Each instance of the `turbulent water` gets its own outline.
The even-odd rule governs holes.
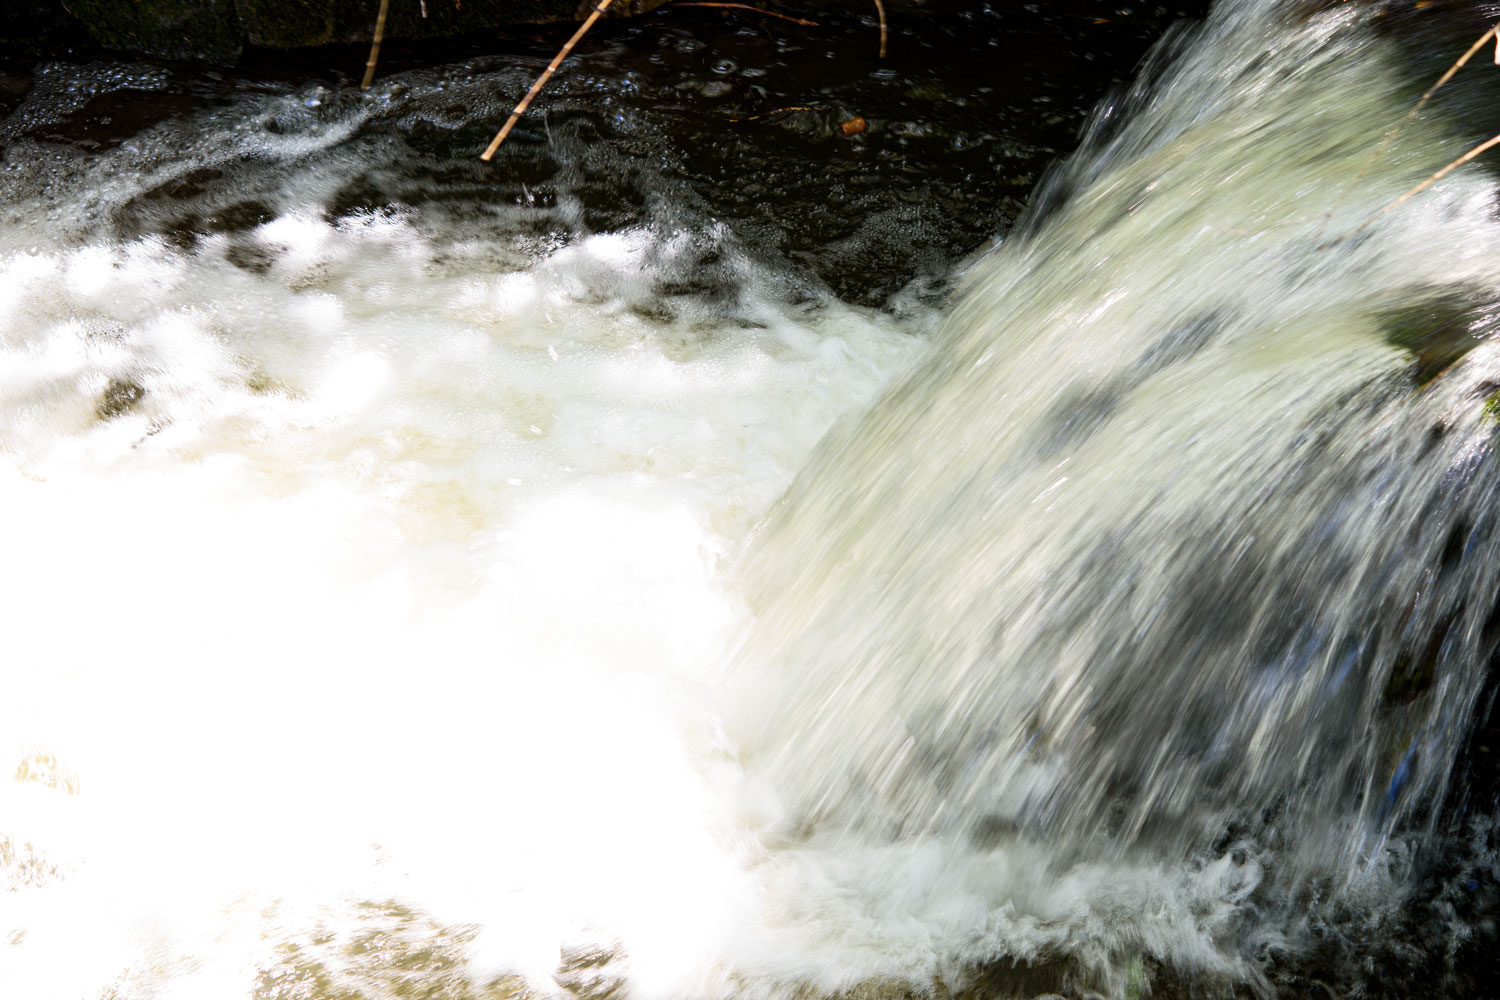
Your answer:
[[[577,123],[530,139],[571,165],[534,197],[486,205],[485,167],[446,167],[426,133],[464,131],[486,80],[474,66],[408,72],[373,92],[241,83],[202,102],[149,65],[43,65],[7,123],[0,221],[0,878],[0,996],[22,998],[750,997],[1114,995],[1478,995],[1496,892],[1493,804],[1463,785],[1494,770],[1475,739],[1500,620],[1500,403],[1500,231],[1491,176],[1470,165],[1385,215],[1379,209],[1485,134],[1482,94],[1459,84],[1404,124],[1416,96],[1458,52],[1395,45],[1370,9],[1312,13],[1242,2],[1169,39],[1134,90],[1102,105],[1077,152],[1035,194],[1029,220],[969,266],[950,308],[935,310],[921,280],[878,310],[839,299],[794,232],[767,250],[763,219],[718,219],[664,167],[636,177],[650,204],[614,225],[601,215]],[[122,91],[166,102],[165,120],[105,134],[87,157],[56,145],[77,107]],[[618,138],[651,131],[649,111],[629,106]],[[421,181],[402,181],[401,150],[423,156]]]

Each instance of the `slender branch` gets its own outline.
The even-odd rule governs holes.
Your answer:
[[[1448,82],[1491,37],[1497,37],[1497,31],[1500,31],[1500,22],[1498,22],[1479,37],[1450,67],[1437,81],[1422,94],[1418,101],[1392,132],[1387,135],[1372,156],[1372,164],[1406,125],[1423,109],[1437,91]],[[1369,169],[1368,164],[1356,180],[1360,180]]]
[[[511,115],[479,158],[485,161],[489,161],[536,95],[543,87],[578,42],[610,5],[613,0],[601,0],[592,12],[575,33],[564,45],[514,109]]]
[[[1419,100],[1396,127],[1384,137],[1354,179],[1345,186],[1333,208],[1326,215],[1316,237],[1320,238],[1331,220],[1333,213],[1344,201],[1352,188],[1359,184],[1401,131],[1425,106],[1436,92],[1452,78],[1492,36],[1497,39],[1497,61],[1500,61],[1500,21],[1481,35],[1452,65],[1437,81],[1422,94]],[[1440,177],[1440,173],[1382,210],[1377,216],[1385,213]],[[1375,217],[1371,217],[1355,230],[1320,246],[1320,250],[1354,235],[1366,228]]]
[[[1348,235],[1353,235],[1362,230],[1381,215],[1386,214],[1439,180],[1458,167],[1472,160],[1496,145],[1500,145],[1500,133],[1466,152],[1388,204],[1379,213]]]
[[[1477,39],[1471,46],[1421,97],[1418,103],[1403,120],[1403,125],[1411,120],[1425,105],[1440,87],[1447,83],[1488,40],[1500,31],[1500,22],[1498,22]],[[1500,48],[1497,48],[1497,62],[1500,62]]]
[[[381,0],[376,22],[371,50],[366,65],[365,74],[360,88],[367,91],[372,84],[384,31],[388,10],[389,0]]]
[[[879,53],[878,57],[882,59],[886,57],[887,51],[887,40],[888,34],[886,14],[885,8],[882,0],[874,0],[879,19],[880,34]]]

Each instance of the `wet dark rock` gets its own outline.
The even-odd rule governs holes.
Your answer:
[[[1444,372],[1495,331],[1500,312],[1495,305],[1459,288],[1436,294],[1430,299],[1417,301],[1405,308],[1385,315],[1381,320],[1388,341],[1412,353],[1412,377],[1420,385]]]
[[[619,959],[618,948],[584,947],[566,947],[562,949],[558,970],[554,976],[556,982],[579,1000],[628,1000],[629,994],[625,979],[613,964]]]
[[[145,388],[133,380],[117,378],[110,381],[96,404],[95,413],[97,419],[104,421],[112,420],[128,412],[135,407],[146,394]]]
[[[380,0],[138,0],[129,4],[110,0],[72,0],[68,7],[103,45],[169,59],[192,59],[222,63],[236,62],[245,44],[282,48],[295,48],[372,40]],[[383,36],[390,39],[424,39],[441,38],[515,24],[573,20],[588,12],[594,5],[567,0],[391,0]],[[666,0],[616,0],[605,14],[622,17],[644,13],[661,5]]]
[[[143,0],[137,3],[120,3],[115,0],[71,0],[69,10],[83,22],[97,39],[107,46],[172,59],[199,59],[212,62],[232,62],[239,58],[243,40],[235,10],[235,0]]]
[[[236,0],[240,22],[249,43],[281,48],[292,48],[342,42],[367,42],[372,38],[379,0]],[[460,4],[451,0],[390,0],[384,37],[407,39],[439,38],[515,24],[574,20],[586,15],[595,4],[576,0],[466,0]],[[666,0],[614,0],[605,16],[629,16],[645,13],[661,5]]]
[[[246,45],[290,49],[349,43],[368,44],[373,36],[380,0],[131,0],[70,0],[66,8],[106,47],[164,58],[236,63]],[[466,36],[518,25],[580,20],[592,11],[595,0],[390,0],[384,32],[386,40],[417,42]],[[1081,26],[1127,24],[1140,39],[1154,38],[1174,17],[1200,15],[1206,5],[1198,0],[1139,12],[1123,9],[1104,19],[1090,0],[1065,0],[1027,9],[1053,24],[1062,39]],[[888,40],[893,47],[912,23],[934,17],[977,17],[976,27],[993,14],[991,5],[972,0],[885,0]],[[874,30],[877,20],[875,4],[851,4],[844,0],[795,0],[775,5],[778,13],[822,20],[857,17]],[[700,11],[720,21],[727,30],[750,25],[760,31],[787,24],[748,7]],[[665,6],[668,0],[613,0],[603,16],[618,18],[641,15]],[[30,0],[19,17],[28,24],[52,27],[63,8],[40,0]],[[728,93],[721,82],[707,96]],[[958,136],[955,148],[962,148],[964,137]]]
[[[65,11],[56,0],[11,0],[4,6],[4,14],[0,21],[0,42],[13,42],[40,38],[55,30],[69,20]]]

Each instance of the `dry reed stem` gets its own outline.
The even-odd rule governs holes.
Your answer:
[[[1466,152],[1388,204],[1378,213],[1349,235],[1359,232],[1381,215],[1386,214],[1439,180],[1458,167],[1470,161],[1500,143],[1500,133]]]
[[[879,51],[878,58],[885,59],[887,52],[887,42],[888,34],[886,14],[882,0],[874,0],[879,19],[880,35]]]
[[[361,85],[361,90],[368,90],[372,84],[381,44],[388,11],[389,0],[381,0],[376,22],[371,50],[366,65],[365,73]]]
[[[1422,109],[1435,93],[1455,75],[1492,35],[1500,39],[1496,32],[1500,25],[1499,21],[1474,42],[1436,82],[1423,93],[1416,104],[1393,130],[1385,136],[1356,176],[1343,190],[1334,206],[1330,209],[1318,231],[1317,237],[1321,237],[1332,217],[1333,212],[1343,203],[1351,189],[1360,183],[1401,131]],[[1351,233],[1320,246],[1321,250],[1347,237]]]
[[[818,26],[818,22],[792,16],[742,3],[722,2],[678,2],[671,5],[675,7],[698,7],[740,9],[752,11],[756,13],[781,19],[803,26],[813,27]]]
[[[1498,22],[1477,39],[1466,52],[1422,95],[1417,104],[1403,120],[1402,125],[1410,121],[1425,105],[1440,87],[1447,83],[1490,38],[1500,32],[1500,22]],[[1497,62],[1500,62],[1500,54],[1497,54]]]
[[[1500,65],[1500,21],[1482,34],[1449,68],[1436,82],[1423,93],[1416,104],[1393,130],[1379,144],[1366,165],[1340,195],[1338,204],[1342,203],[1349,190],[1365,177],[1369,170],[1399,133],[1422,109],[1439,89],[1452,79],[1461,68],[1493,37],[1497,44],[1496,63]],[[1363,231],[1376,219],[1397,207],[1459,166],[1492,147],[1500,137],[1496,137],[1457,159],[1387,205],[1355,229],[1318,247],[1325,249]],[[1331,211],[1324,221],[1325,226],[1332,215]]]
[[[536,95],[555,72],[573,48],[611,4],[612,0],[602,0],[575,33],[564,45],[515,108],[510,116],[480,157],[484,161],[489,161]]]

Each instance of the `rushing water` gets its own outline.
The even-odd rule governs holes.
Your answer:
[[[950,308],[928,293],[949,248],[932,217],[870,199],[821,217],[785,224],[711,158],[674,168],[656,115],[689,115],[630,44],[610,56],[622,75],[558,99],[574,112],[519,136],[514,192],[458,153],[505,102],[485,94],[530,70],[477,63],[397,74],[375,90],[195,79],[136,64],[41,65],[6,123],[0,230],[0,878],[0,998],[52,998],[718,997],[1140,995],[1477,995],[1496,889],[1489,749],[1474,738],[1497,634],[1500,232],[1491,177],[1470,166],[1385,216],[1379,208],[1485,134],[1483,102],[1465,79],[1392,135],[1419,92],[1461,48],[1396,46],[1368,9],[1291,12],[1256,2],[1228,5],[1157,53],[1141,85],[1100,108],[1080,150],[1042,186],[1028,221],[969,267]],[[157,119],[92,129],[84,155],[65,145],[71,116],[103,99],[112,116],[153,100]],[[1014,160],[1047,155],[996,128],[946,145]],[[857,185],[857,154],[810,182],[842,198]],[[624,176],[640,205],[610,205],[600,174]],[[936,170],[925,195],[958,198],[965,184]],[[746,69],[721,56],[693,94]],[[606,91],[622,98],[608,123],[588,105]],[[923,141],[910,121],[871,142]],[[914,280],[879,311],[859,303]]]

